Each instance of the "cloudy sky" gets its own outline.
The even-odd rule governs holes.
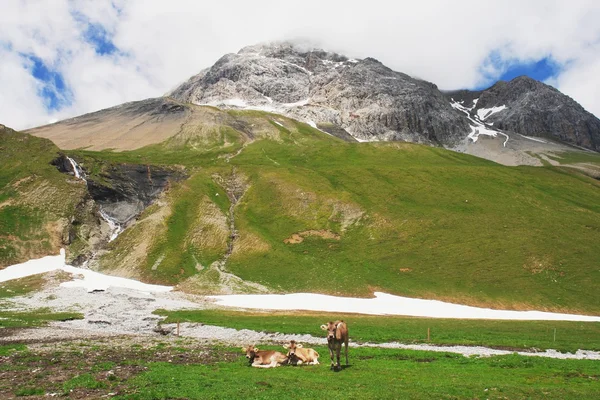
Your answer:
[[[343,1],[307,0],[292,2],[263,0],[210,2],[190,0],[3,0],[0,15],[0,123],[21,129],[139,99],[160,96],[200,70],[211,65],[222,55],[253,43],[277,40],[300,40],[356,58],[375,57],[393,69],[434,82],[442,89],[484,88],[499,80],[526,74],[551,84],[572,97],[596,115],[600,113],[600,0],[517,0],[490,1],[480,0]]]

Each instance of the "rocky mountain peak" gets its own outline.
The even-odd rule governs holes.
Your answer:
[[[346,132],[358,140],[402,140],[414,142],[452,144],[464,139],[469,130],[468,120],[452,108],[435,85],[392,70],[374,58],[352,59],[336,53],[288,42],[276,42],[245,47],[237,53],[227,54],[208,69],[193,77],[172,92],[170,96],[179,101],[223,107],[251,108],[280,113],[305,121],[314,126],[322,125]]]
[[[454,148],[476,138],[481,134],[492,137],[505,136],[511,133],[552,138],[596,150],[600,149],[600,121],[572,99],[550,86],[526,76],[520,76],[508,82],[500,81],[486,90],[476,91],[461,90],[442,94],[434,84],[393,70],[374,58],[352,59],[340,54],[293,42],[271,42],[244,47],[236,53],[227,54],[209,68],[192,77],[169,94],[177,101],[228,108],[247,108],[279,113],[301,120],[328,132],[340,132],[343,137],[359,140],[396,140],[443,145]]]
[[[445,93],[448,98],[468,104],[476,100],[470,112],[474,118],[479,118],[484,122],[494,128],[527,136],[555,139],[568,143],[595,150],[600,150],[600,120],[586,110],[573,99],[551,86],[526,76],[520,76],[510,81],[500,81],[486,90],[474,92],[468,91],[458,91]]]

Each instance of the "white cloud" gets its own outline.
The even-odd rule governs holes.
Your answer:
[[[20,128],[41,124],[54,117],[62,118],[133,100],[161,95],[203,68],[209,66],[223,54],[260,41],[303,38],[326,48],[355,57],[373,56],[394,69],[432,81],[445,90],[488,83],[502,73],[502,66],[483,64],[494,50],[507,62],[533,61],[549,56],[563,65],[563,73],[552,82],[595,114],[600,116],[600,83],[598,42],[600,38],[600,4],[593,0],[545,0],[486,2],[473,0],[453,1],[439,0],[394,2],[375,0],[369,2],[308,0],[298,3],[263,0],[222,2],[125,0],[40,0],[36,1],[4,0],[0,17],[0,35],[1,57],[0,123]],[[47,112],[38,96],[39,86],[24,68],[21,53],[35,55],[62,74],[73,95],[73,104],[57,113]],[[84,38],[86,19],[103,26],[122,53],[100,56]]]

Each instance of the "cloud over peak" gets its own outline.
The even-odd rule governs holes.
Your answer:
[[[159,96],[202,69],[211,65],[222,55],[259,42],[302,37],[322,48],[358,58],[375,57],[393,69],[434,82],[442,89],[477,88],[488,86],[498,79],[523,72],[553,84],[595,114],[600,115],[600,23],[600,6],[594,0],[510,1],[492,3],[470,0],[449,2],[442,0],[389,2],[378,0],[369,2],[347,1],[287,3],[267,0],[209,3],[186,0],[173,1],[125,0],[5,0],[0,22],[0,122],[19,129],[47,123],[51,119],[64,118],[133,100]]]

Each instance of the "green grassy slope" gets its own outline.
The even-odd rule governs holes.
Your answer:
[[[184,290],[206,293],[233,290],[261,291],[256,286],[243,288],[223,274],[224,270],[278,292],[311,292],[365,296],[376,290],[402,295],[447,300],[469,304],[505,308],[600,313],[600,295],[595,284],[599,279],[600,197],[599,182],[573,171],[552,167],[508,167],[478,158],[436,148],[402,143],[346,143],[289,119],[256,111],[228,112],[237,122],[198,136],[193,131],[174,136],[163,144],[126,152],[72,152],[90,172],[101,163],[125,162],[184,166],[191,178],[175,185],[130,228],[108,247],[110,251],[101,260],[101,267],[154,282],[177,284]],[[230,229],[230,201],[235,201],[234,211],[236,234],[232,240]],[[229,257],[224,257],[232,241],[234,249]],[[214,261],[226,261],[222,269]]]
[[[50,392],[71,398],[166,399],[230,399],[234,398],[271,399],[476,399],[596,399],[600,384],[600,363],[592,360],[561,360],[513,355],[490,357],[465,357],[456,354],[388,349],[350,348],[349,353],[349,366],[338,372],[329,371],[329,358],[326,347],[314,346],[320,354],[321,365],[263,369],[250,367],[240,349],[207,346],[181,341],[171,343],[146,341],[141,344],[120,344],[111,341],[53,343],[52,347],[15,345],[0,346],[0,354],[4,361],[0,366],[0,373],[8,378],[0,381],[0,396],[7,399],[23,396],[47,397]],[[264,349],[282,350],[280,346],[268,346]],[[28,374],[22,371],[38,371]]]
[[[86,190],[83,184],[59,172],[56,167],[50,164],[53,159],[57,157],[59,150],[51,141],[16,132],[0,124],[0,267],[6,266],[49,254],[57,254],[62,245],[62,239],[68,230],[68,224]]]
[[[600,323],[556,321],[523,321],[475,320],[362,315],[337,313],[322,313],[301,311],[295,312],[262,312],[219,310],[182,310],[174,311],[158,310],[156,314],[168,317],[161,323],[191,322],[240,329],[248,329],[262,332],[294,334],[306,334],[321,338],[325,334],[320,328],[321,324],[331,320],[341,319],[347,322],[353,342],[363,343],[367,342],[374,343],[398,342],[405,343],[429,343],[439,345],[456,345],[483,346],[510,350],[551,349],[563,352],[575,352],[579,349],[600,351]],[[427,331],[431,334],[427,342]]]

